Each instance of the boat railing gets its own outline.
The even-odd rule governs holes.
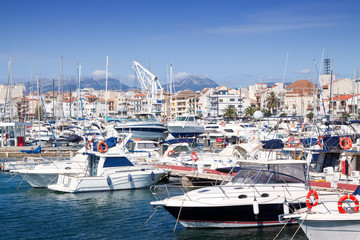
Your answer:
[[[205,186],[201,186],[197,185],[198,186],[190,185],[185,185],[181,183],[172,183],[168,184],[164,184],[151,186],[150,189],[151,192],[155,198],[155,199],[159,201],[168,198],[176,196],[184,195],[190,200],[192,200],[188,194],[186,194],[190,191],[203,187]],[[204,184],[209,184],[209,181],[199,182],[198,181],[195,183],[199,184],[203,183]],[[210,182],[212,186],[216,186],[217,183]]]

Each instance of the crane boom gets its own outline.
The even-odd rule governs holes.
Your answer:
[[[141,64],[136,61],[133,61],[133,68],[141,85],[142,91],[146,92],[148,103],[148,111],[155,113],[158,115],[161,113],[161,103],[163,99],[163,89],[161,85],[156,76],[147,69],[142,66]]]

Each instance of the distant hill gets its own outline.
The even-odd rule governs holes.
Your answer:
[[[202,90],[205,88],[215,88],[219,86],[216,82],[206,77],[200,76],[189,75],[176,79],[175,80],[175,91],[181,91],[187,89],[194,91],[197,91]],[[168,85],[163,85],[163,87],[166,91],[168,89]]]
[[[104,79],[85,78],[81,80],[81,88],[93,88],[96,90],[105,90],[106,86],[106,79]],[[126,91],[130,89],[130,87],[124,84],[120,83],[120,80],[109,78],[108,79],[108,90],[121,90]],[[53,82],[52,80],[42,79],[40,84],[42,93],[53,91]],[[77,87],[77,81],[74,79],[65,79],[63,85],[63,90],[65,91],[69,91],[70,89],[70,84],[73,92]],[[58,91],[58,82],[59,81],[55,80],[54,87],[54,91]],[[30,86],[28,82],[26,88],[27,90],[27,94],[30,90]],[[36,91],[36,86],[34,83],[32,86],[33,91]]]
[[[194,91],[202,90],[205,88],[215,88],[219,86],[216,82],[208,78],[200,76],[194,76],[188,75],[175,80],[175,91],[181,91],[187,89]],[[96,90],[105,90],[106,82],[105,78],[101,79],[85,78],[81,80],[81,88],[92,88]],[[108,78],[108,90],[121,90],[126,91],[136,89],[136,87],[126,85],[122,83],[118,79]],[[48,79],[42,79],[40,83],[42,93],[49,92],[53,91],[53,81]],[[77,89],[77,80],[73,79],[64,79],[63,88],[64,91],[69,91],[71,86],[71,90],[74,91]],[[54,85],[54,91],[58,91],[58,82],[59,81],[55,80]],[[36,84],[32,83],[32,90],[36,92]],[[28,94],[30,90],[29,82],[28,81],[26,88]],[[163,89],[168,90],[167,85],[163,85]]]

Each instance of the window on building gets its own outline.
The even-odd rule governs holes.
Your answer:
[[[230,101],[231,102],[235,101],[235,99],[231,98]]]

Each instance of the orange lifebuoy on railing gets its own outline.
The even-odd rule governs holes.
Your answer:
[[[198,159],[197,154],[194,152],[192,152],[191,157],[194,161],[197,161]]]
[[[293,147],[297,148],[301,146],[301,142],[298,138],[294,139],[295,138],[291,137],[287,140],[287,147]]]
[[[319,138],[317,140],[317,142],[320,147],[324,146],[324,144],[325,143],[321,142],[324,137],[325,139],[324,135],[323,135],[319,136]]]
[[[359,202],[357,198],[353,195],[345,195],[341,197],[338,202],[338,208],[339,212],[343,214],[346,213],[347,213],[343,207],[343,205],[342,207],[344,201],[349,199],[353,201],[355,205],[354,209],[353,210],[354,213],[357,213],[359,210]]]
[[[292,136],[290,137],[289,138],[286,143],[287,143],[287,147],[292,147],[292,144],[289,143],[292,142],[294,139]]]
[[[99,142],[97,146],[97,148],[98,152],[103,153],[104,153],[108,150],[108,146],[106,142],[102,141],[103,142]]]
[[[349,150],[352,146],[352,141],[350,137],[342,137],[339,142],[340,143],[340,147],[345,150]]]
[[[173,155],[174,153],[175,155],[175,151],[174,150],[170,150],[168,153],[168,155],[169,157]]]
[[[318,201],[319,197],[317,192],[314,190],[310,190],[307,195],[306,198],[306,203],[307,207],[311,210],[314,207],[318,205]],[[314,204],[310,203],[310,198],[313,194],[315,198],[315,202],[313,203]]]
[[[226,123],[224,121],[222,124],[222,127],[225,127],[226,125]]]

